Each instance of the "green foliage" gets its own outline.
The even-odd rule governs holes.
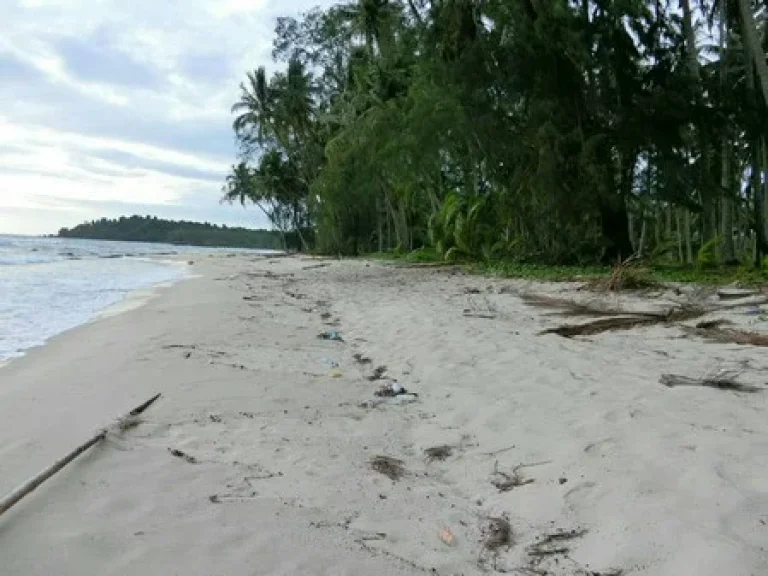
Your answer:
[[[713,268],[717,266],[717,253],[721,244],[721,236],[718,235],[713,238],[702,245],[697,254],[696,259],[696,265],[699,270],[704,270]]]
[[[123,241],[157,242],[182,245],[205,246],[219,246],[268,249],[282,249],[282,242],[279,234],[273,231],[248,229],[182,221],[171,221],[149,216],[143,217],[134,215],[130,217],[122,217],[115,219],[104,218],[84,223],[70,229],[64,228],[59,231],[58,236],[64,238],[78,238]]]
[[[703,58],[695,41],[701,37],[675,3],[644,0],[603,0],[402,2],[395,0],[361,0],[312,10],[300,18],[277,18],[273,56],[282,65],[270,77],[262,65],[247,75],[233,108],[242,161],[225,185],[225,198],[259,206],[279,231],[300,235],[303,247],[333,253],[395,252],[406,254],[427,246],[447,261],[483,261],[490,265],[502,259],[553,264],[611,264],[640,250],[660,262],[689,262],[697,252],[700,267],[716,266],[720,254],[712,242],[717,231],[730,226],[721,206],[736,206],[740,243],[735,249],[741,260],[750,259],[763,220],[743,216],[758,209],[759,194],[740,190],[750,160],[759,173],[759,140],[765,132],[765,107],[740,38],[747,31],[744,17],[722,23],[730,30],[723,47]],[[720,13],[713,0],[703,0],[696,5],[715,21]]]
[[[603,277],[609,272],[609,268],[597,266],[557,266],[515,262],[516,261],[502,261],[504,260],[478,265],[473,269],[478,272],[498,277],[528,279],[532,280],[569,282],[574,281],[585,281]]]
[[[761,285],[768,282],[768,269],[760,270],[747,267],[723,267],[708,269],[700,269],[688,266],[663,266],[665,267],[643,268],[632,272],[628,287],[639,288],[653,287],[660,282],[681,283],[692,283],[708,285],[738,284],[746,286]],[[544,281],[585,282],[603,281],[608,279],[612,273],[612,268],[596,266],[557,266],[521,263],[510,261],[499,261],[490,263],[474,265],[470,270],[474,272],[498,277],[527,279]]]

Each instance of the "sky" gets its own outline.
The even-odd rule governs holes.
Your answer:
[[[328,0],[0,0],[1,27],[0,42],[0,234],[50,234],[90,219],[136,214],[254,227],[268,227],[258,208],[220,205],[221,187],[236,154],[230,109],[246,71],[263,64],[270,70],[272,33],[276,16],[296,15]]]

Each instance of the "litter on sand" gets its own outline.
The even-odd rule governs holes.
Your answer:
[[[394,405],[403,405],[415,402],[418,398],[418,394],[409,391],[402,386],[398,381],[393,379],[387,384],[383,386],[374,392],[376,399],[369,402],[365,402],[360,406],[370,408],[379,406],[383,404]]]
[[[404,395],[418,396],[418,394],[412,393],[405,389],[397,380],[393,379],[387,384],[378,389],[374,394],[378,397],[394,397]]]
[[[445,527],[439,531],[438,535],[441,541],[442,541],[447,545],[452,547],[456,545],[457,542],[455,534],[452,532],[450,528]]]
[[[405,405],[418,401],[418,394],[406,393],[403,394],[399,394],[395,396],[377,397],[375,399],[361,403],[359,407],[366,408],[375,408],[384,405]]]
[[[344,341],[341,335],[338,331],[334,330],[329,330],[318,334],[318,338],[321,339],[326,340],[343,342]]]

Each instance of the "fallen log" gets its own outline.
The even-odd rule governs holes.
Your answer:
[[[105,428],[101,430],[84,443],[79,446],[63,457],[18,487],[9,494],[0,500],[0,515],[5,513],[27,495],[33,491],[75,459],[107,436],[109,430]],[[118,419],[118,423],[123,422],[128,418],[137,416],[143,412],[160,397],[159,393],[154,396],[132,410],[125,416]]]
[[[718,296],[720,300],[732,300],[744,298],[757,295],[759,294],[759,290],[752,289],[732,288],[722,288],[717,291]]]

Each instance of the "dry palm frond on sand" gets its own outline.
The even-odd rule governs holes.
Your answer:
[[[485,525],[482,530],[483,536],[483,545],[485,549],[492,551],[497,551],[503,547],[509,546],[513,544],[513,534],[511,526],[508,520],[503,517],[487,517]]]
[[[572,316],[597,316],[597,319],[580,324],[568,324],[545,330],[539,334],[556,334],[568,338],[576,336],[588,336],[610,331],[629,330],[639,326],[644,326],[685,321],[700,317],[706,313],[705,309],[695,306],[681,306],[664,311],[627,311],[616,308],[607,308],[600,304],[583,304],[568,300],[548,296],[531,294],[522,296],[523,301],[529,305],[538,307],[556,309],[561,315]]]
[[[526,465],[519,465],[514,468],[511,474],[506,472],[500,471],[498,467],[498,461],[496,461],[494,465],[494,469],[491,481],[491,484],[501,492],[506,492],[518,487],[533,483],[534,479],[523,479],[518,471]]]
[[[435,461],[433,460],[444,461],[452,455],[454,448],[449,445],[439,445],[432,447],[428,448],[424,451],[428,461]]]
[[[726,320],[713,320],[711,321],[701,322],[694,327],[685,327],[686,331],[710,341],[724,343],[731,343],[741,345],[749,345],[761,347],[768,347],[768,333],[751,332],[739,330],[732,328],[724,328],[731,323]]]
[[[395,481],[399,480],[406,472],[403,461],[392,457],[380,455],[371,458],[370,465],[372,469],[386,476],[392,480]]]

